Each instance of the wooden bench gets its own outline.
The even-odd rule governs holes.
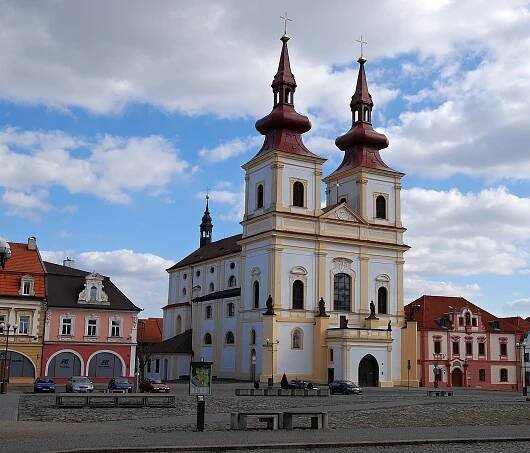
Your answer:
[[[241,412],[231,413],[231,430],[244,430],[248,429],[248,419],[252,417],[253,418],[258,418],[258,422],[266,422],[266,429],[277,430],[282,424],[281,422],[282,418],[282,413],[274,412],[268,412],[260,411],[262,412],[255,411],[257,412]]]
[[[60,407],[152,407],[175,407],[175,395],[161,394],[86,394],[69,394],[56,394],[55,406]]]
[[[303,412],[283,412],[283,428],[289,430],[293,430],[293,417],[309,417],[311,422],[311,429],[328,429],[328,417],[327,412],[314,412],[307,411]]]
[[[454,392],[451,390],[448,391],[444,390],[428,390],[427,392],[427,396],[429,397],[433,396],[440,397],[450,397],[454,396]]]

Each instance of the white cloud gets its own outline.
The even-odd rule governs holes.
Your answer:
[[[11,214],[27,216],[29,212],[45,212],[51,208],[46,201],[47,189],[54,186],[62,187],[71,193],[81,193],[90,194],[115,203],[127,203],[131,201],[131,193],[145,189],[161,189],[176,176],[184,177],[193,172],[186,161],[179,158],[178,152],[169,141],[160,136],[136,137],[119,137],[107,135],[97,137],[93,142],[58,131],[45,132],[39,131],[21,131],[9,127],[0,131],[0,160],[4,169],[0,174],[0,186],[5,188],[3,201],[8,204]],[[75,206],[69,205],[61,209],[69,212],[75,210]]]
[[[436,295],[459,296],[470,299],[481,294],[481,287],[476,283],[471,283],[463,285],[456,284],[450,281],[438,281],[425,279],[415,274],[407,274],[404,279],[405,303],[412,301],[423,295]]]
[[[232,186],[231,183],[224,181],[216,185],[213,190],[209,191],[211,203],[217,204],[216,209],[217,211],[221,210],[220,219],[224,221],[235,222],[240,222],[243,218],[245,206],[244,193],[244,184],[242,185],[240,190],[231,190]],[[202,199],[206,196],[206,192],[199,192],[195,197]],[[224,205],[228,206],[226,210],[224,210]],[[219,204],[223,205],[220,208],[218,205]]]
[[[72,251],[41,251],[44,260],[61,264],[67,256],[75,260],[74,267],[88,272],[96,271],[111,278],[118,288],[136,305],[146,311],[141,312],[142,317],[162,315],[160,308],[167,304],[168,277],[165,269],[173,265],[175,262],[153,254],[137,252],[130,250],[122,249],[109,251],[91,251],[79,253]]]
[[[263,139],[257,136],[251,136],[249,137],[232,139],[212,148],[201,148],[198,153],[200,157],[204,158],[206,163],[217,163],[239,155],[248,153],[249,151],[256,150],[257,146],[262,143]]]
[[[478,193],[463,193],[456,189],[448,191],[439,191],[416,188],[402,191],[403,213],[403,223],[408,229],[405,239],[412,248],[406,255],[406,270],[415,273],[445,275],[470,275],[485,274],[510,275],[527,268],[530,260],[530,199],[516,196],[503,187],[489,189],[485,189]]]

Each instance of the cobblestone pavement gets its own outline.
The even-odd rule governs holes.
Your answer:
[[[207,397],[206,433],[194,433],[196,404],[194,398],[187,396],[187,387],[181,385],[171,386],[177,398],[176,408],[123,408],[73,409],[55,408],[53,395],[21,395],[19,409],[19,422],[0,423],[0,435],[6,452],[60,451],[70,448],[133,446],[194,445],[218,445],[307,442],[322,442],[375,440],[476,438],[530,437],[530,403],[517,393],[461,390],[455,392],[455,396],[446,398],[427,397],[425,390],[381,389],[368,389],[360,396],[300,397],[235,397],[234,392],[235,384],[216,386],[214,395]],[[302,409],[309,407],[329,412],[329,430],[319,431],[304,429],[270,432],[257,429],[258,425],[248,431],[229,431],[229,413],[233,411]],[[332,451],[404,452],[475,451],[510,453],[530,450],[530,444],[521,442],[501,444],[470,444],[417,446],[345,448]],[[327,451],[321,448],[301,451]]]

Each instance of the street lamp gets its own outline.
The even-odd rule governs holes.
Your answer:
[[[0,385],[0,394],[7,394],[7,384],[9,380],[8,353],[8,349],[10,330],[15,335],[18,328],[17,324],[12,325],[9,323],[0,323],[0,329],[6,338],[5,343],[4,362],[3,366],[2,381]]]
[[[263,347],[270,347],[271,349],[271,377],[269,380],[269,387],[273,387],[274,375],[274,345],[275,345],[279,344],[279,340],[271,340],[268,338],[266,338]]]
[[[522,357],[524,373],[523,378],[523,387],[522,391],[523,396],[527,396],[527,385],[526,364],[526,349],[528,345],[527,345],[526,341],[521,341],[523,342],[516,343],[516,345],[517,349],[521,350],[522,348],[523,353],[523,357]]]
[[[11,256],[11,250],[8,242],[3,239],[0,238],[0,267],[5,270],[5,265]]]

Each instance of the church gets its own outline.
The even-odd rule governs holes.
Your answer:
[[[191,343],[191,350],[182,349],[164,357],[164,378],[175,379],[186,374],[190,359],[212,361],[215,377],[278,383],[283,375],[323,383],[336,379],[347,379],[364,386],[390,386],[406,384],[401,358],[404,345],[403,256],[409,247],[403,243],[400,202],[401,178],[405,175],[386,165],[379,152],[389,146],[388,138],[372,128],[373,101],[369,92],[365,69],[366,60],[361,51],[356,87],[350,103],[352,128],[336,140],[336,146],[345,153],[341,165],[323,178],[324,159],[304,145],[303,136],[312,127],[309,119],[295,111],[296,81],[291,70],[288,48],[289,36],[284,33],[278,69],[272,83],[273,108],[270,113],[256,122],[256,128],[264,137],[263,145],[256,155],[242,166],[245,172],[245,211],[241,223],[243,233],[213,241],[213,226],[207,199],[200,229],[200,246],[169,269],[168,305],[164,309],[164,339],[175,344]],[[325,204],[321,199],[323,182],[325,186]]]

